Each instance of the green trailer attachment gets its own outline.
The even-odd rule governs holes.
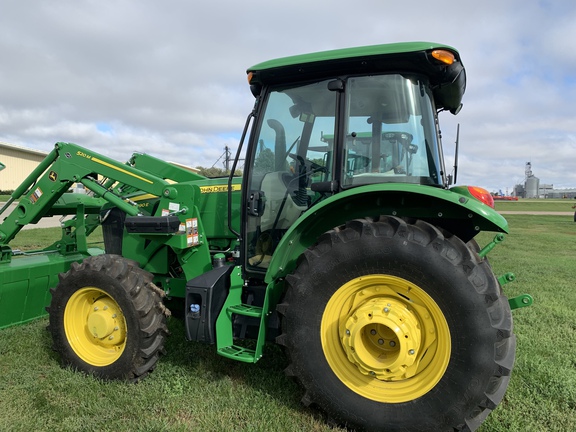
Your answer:
[[[0,267],[0,278],[1,282],[0,289],[0,328],[27,322],[47,314],[45,309],[50,301],[50,288],[56,286],[59,273],[67,271],[72,263],[81,261],[85,258],[85,254],[77,253],[66,255],[62,255],[56,252],[35,254],[16,253],[9,262],[1,262]]]

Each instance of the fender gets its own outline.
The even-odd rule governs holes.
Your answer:
[[[384,215],[403,216],[425,220],[449,231],[466,242],[475,236],[479,231],[492,231],[508,233],[508,224],[504,217],[488,206],[473,198],[449,190],[414,184],[377,184],[357,187],[327,198],[303,213],[282,238],[273,256],[264,280],[269,283],[287,275],[295,268],[298,257],[317,240],[320,235],[353,219],[365,217]]]

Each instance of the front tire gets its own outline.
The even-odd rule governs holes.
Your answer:
[[[155,368],[158,359],[163,350],[168,331],[166,325],[166,310],[162,303],[163,292],[152,284],[152,275],[139,268],[134,262],[115,255],[101,255],[85,259],[81,264],[74,263],[68,272],[60,275],[60,282],[52,292],[52,299],[49,309],[50,319],[49,330],[52,336],[54,349],[60,354],[63,365],[106,379],[122,379],[135,381],[142,378]]]
[[[316,244],[306,251],[293,274],[287,277],[287,294],[277,310],[283,317],[279,343],[285,346],[291,361],[286,373],[296,377],[306,390],[303,402],[317,404],[340,424],[371,430],[402,431],[433,431],[475,430],[501,400],[508,384],[514,360],[515,346],[510,308],[487,262],[482,260],[457,237],[446,235],[430,224],[419,220],[412,222],[393,217],[352,221],[323,235]]]

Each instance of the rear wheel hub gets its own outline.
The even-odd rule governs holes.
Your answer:
[[[353,312],[346,322],[346,330],[342,339],[342,344],[350,362],[354,363],[361,373],[372,376],[382,380],[391,380],[407,378],[414,375],[415,369],[411,368],[419,357],[419,350],[421,343],[421,335],[420,326],[417,316],[402,303],[392,298],[383,298],[371,299]]]

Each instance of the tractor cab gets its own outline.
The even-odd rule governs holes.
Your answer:
[[[280,239],[302,214],[324,199],[342,191],[364,185],[388,183],[413,184],[440,187],[447,186],[437,123],[437,109],[458,110],[464,89],[464,71],[455,51],[445,48],[432,49],[429,45],[415,44],[413,52],[396,53],[394,46],[372,47],[371,56],[361,55],[352,49],[325,54],[333,57],[330,63],[323,62],[321,67],[299,57],[282,59],[256,66],[249,70],[250,85],[257,98],[256,119],[247,156],[245,184],[244,189],[249,208],[245,218],[246,266],[256,271],[265,270]],[[301,67],[304,60],[308,67]]]

